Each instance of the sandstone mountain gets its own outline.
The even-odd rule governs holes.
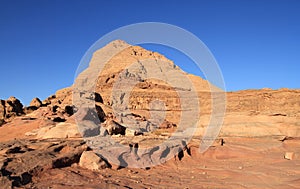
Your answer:
[[[212,98],[213,93],[217,93],[221,91],[202,78],[189,74],[183,72],[170,60],[158,53],[149,51],[137,46],[132,46],[122,41],[118,40],[112,42],[94,53],[88,68],[78,77],[79,82],[82,80],[86,89],[90,92],[94,92],[101,95],[101,100],[96,104],[100,106],[106,114],[113,112],[112,106],[122,103],[122,94],[124,99],[128,93],[129,102],[126,106],[130,112],[141,116],[150,119],[149,112],[153,112],[155,108],[151,107],[151,102],[158,100],[164,102],[164,107],[166,111],[165,121],[174,125],[178,125],[183,109],[182,104],[186,103],[195,102],[195,97],[187,97],[187,100],[183,103],[179,95],[179,91],[189,90],[192,86],[198,95],[196,100],[199,100],[199,113],[198,118],[200,118],[199,131],[202,135],[212,112]],[[251,123],[247,123],[247,129],[254,131],[258,129],[261,132],[241,132],[248,136],[277,135],[290,135],[295,137],[299,134],[298,130],[299,112],[300,105],[299,100],[300,90],[293,90],[283,89],[277,90],[264,89],[260,90],[250,90],[226,93],[226,109],[225,124],[222,129],[221,134],[225,133],[234,136],[241,133],[239,129],[234,127],[243,127],[245,118]],[[290,119],[289,131],[283,128],[287,127],[281,124],[279,120],[283,118]],[[159,74],[160,70],[169,75],[167,79]],[[154,63],[159,63],[159,71]],[[260,119],[249,119],[246,117],[255,117]],[[232,124],[231,117],[234,116],[234,124]],[[133,81],[127,79],[129,74]],[[190,79],[182,81],[183,77]],[[123,119],[117,117],[119,122]],[[124,79],[127,82],[119,82]],[[153,69],[155,74],[150,73]],[[100,69],[98,65],[103,65]],[[92,80],[87,82],[87,78]],[[148,61],[151,62],[149,66]],[[189,85],[190,82],[193,86]]]
[[[295,188],[299,187],[300,137],[300,90],[281,89],[277,90],[268,89],[225,92],[212,85],[207,81],[197,76],[185,73],[170,60],[159,53],[146,50],[138,46],[132,46],[121,40],[117,40],[94,52],[89,67],[80,73],[72,86],[58,91],[44,100],[34,98],[28,107],[24,107],[18,99],[11,97],[0,102],[0,186],[7,188],[15,187],[28,188],[83,188],[181,188],[185,187],[196,188],[206,187],[217,188],[284,188]],[[226,110],[220,134],[211,147],[203,154],[199,153],[198,148],[212,118],[212,99],[226,93]],[[101,135],[110,135],[113,140],[129,148],[111,160],[103,154],[97,155],[88,140],[83,141],[82,137],[91,138]],[[196,130],[190,143],[172,136],[180,131],[183,118],[183,129],[196,125]],[[128,164],[132,159],[144,157],[145,161],[139,162],[144,169],[122,169],[121,160]],[[160,144],[167,140],[171,140],[172,145],[160,146],[150,153],[143,151],[144,147]],[[149,170],[148,163],[163,155],[157,152],[164,152],[165,157],[160,159],[162,164]],[[178,153],[168,161],[163,160],[173,151]],[[224,102],[215,101],[222,106]],[[88,121],[94,119],[94,124]],[[84,127],[78,127],[81,123]]]
[[[73,113],[74,100],[73,95],[79,86],[80,92],[84,99],[91,99],[92,106],[96,106],[97,113],[101,122],[105,121],[105,115],[115,113],[114,104],[122,104],[122,98],[128,95],[128,103],[124,104],[129,111],[133,115],[140,117],[146,120],[151,119],[150,112],[155,112],[155,107],[150,106],[152,101],[163,102],[162,106],[166,109],[166,114],[164,118],[160,123],[159,127],[170,127],[178,125],[184,109],[182,100],[178,93],[193,88],[198,97],[186,97],[185,102],[188,103],[199,99],[199,114],[198,133],[202,135],[209,121],[212,108],[212,93],[217,93],[221,91],[202,78],[183,72],[173,62],[162,55],[156,52],[149,51],[138,46],[132,46],[121,40],[117,40],[110,43],[101,49],[95,52],[89,64],[90,66],[78,76],[74,86],[59,90],[56,94],[49,97],[42,102],[36,98],[31,102],[29,107],[23,107],[19,100],[12,97],[5,101],[1,99],[0,110],[0,119],[1,123],[9,122],[16,116],[24,115],[36,111],[40,113],[47,121],[62,122],[66,121]],[[279,89],[281,90],[261,89],[263,90],[250,90],[226,93],[226,113],[224,125],[221,130],[221,134],[234,136],[239,134],[250,136],[277,135],[289,135],[295,137],[299,134],[298,127],[300,103],[299,100],[300,90]],[[127,83],[120,83],[121,78],[127,74],[134,79],[134,85],[130,84],[131,80]],[[116,121],[126,126],[126,118],[115,115]],[[286,119],[291,123],[287,126],[279,120]],[[160,75],[157,70],[159,68],[163,72],[169,74],[166,76]],[[147,62],[153,62],[160,65],[155,67]],[[235,127],[240,127],[248,131],[242,132]],[[80,88],[79,83],[83,83],[84,88]],[[182,77],[188,78],[189,80],[182,81]],[[193,85],[187,85],[189,81]],[[243,122],[247,118],[247,123]],[[70,120],[74,120],[73,116]],[[245,123],[248,127],[244,127]],[[258,130],[261,132],[254,132]]]

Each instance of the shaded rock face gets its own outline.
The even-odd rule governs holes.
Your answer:
[[[9,99],[5,100],[0,100],[0,125],[6,122],[11,120],[13,118],[20,115],[24,114],[23,107],[22,103],[17,99],[14,97],[10,97]]]
[[[6,114],[7,116],[5,117],[9,117],[11,113],[12,114],[21,115],[23,112],[23,107],[22,103],[18,99],[14,97],[9,97],[11,98],[7,99],[5,104],[6,108]]]
[[[107,131],[109,135],[116,135],[120,134],[121,135],[125,135],[126,127],[123,126],[116,122],[117,121],[112,120],[108,120],[105,122],[105,126]]]
[[[5,109],[5,101],[4,100],[0,100],[0,126],[5,123],[4,118],[5,120],[5,112],[6,114]]]

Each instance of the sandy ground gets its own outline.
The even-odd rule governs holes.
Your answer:
[[[119,170],[107,169],[96,172],[92,172],[82,168],[75,166],[59,169],[52,169],[33,178],[33,183],[26,187],[46,188],[50,186],[53,188],[183,188],[275,188],[300,188],[300,139],[285,140],[284,142],[278,140],[278,138],[225,138],[225,144],[222,146],[219,145],[210,147],[205,153],[200,154],[198,150],[198,144],[199,140],[195,139],[189,144],[191,151],[191,156],[186,153],[181,161],[175,158],[170,160],[164,164],[150,168],[150,170],[125,168]],[[285,152],[295,152],[294,158],[291,161],[284,158]]]
[[[32,178],[32,182],[25,186],[25,188],[132,188],[205,188],[296,188],[300,188],[300,138],[289,138],[282,141],[282,136],[265,137],[222,137],[226,143],[221,147],[220,143],[216,143],[203,153],[199,153],[199,146],[201,137],[194,138],[188,145],[190,149],[191,155],[184,153],[184,157],[180,160],[174,158],[163,164],[148,169],[150,170],[125,168],[118,170],[110,169],[106,169],[99,171],[90,171],[74,165],[72,167],[58,168],[47,170]],[[39,127],[41,123],[37,120],[32,120],[28,121],[19,119],[0,127],[0,141],[3,142],[17,138],[26,138],[25,133]],[[286,152],[294,152],[294,157],[290,160],[284,158]]]
[[[15,138],[21,139],[26,138],[30,138],[24,134],[35,129],[38,129],[40,126],[40,120],[23,120],[20,118],[15,118],[13,122],[8,123],[0,127],[0,142],[4,142],[7,141],[12,140]]]

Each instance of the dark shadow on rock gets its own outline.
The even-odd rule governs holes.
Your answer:
[[[27,106],[29,107],[24,107],[24,109],[23,110],[25,114],[28,114],[38,109],[36,106]]]
[[[55,117],[51,120],[54,122],[64,122],[67,120],[65,118],[59,117]]]
[[[64,111],[70,116],[74,114],[74,107],[72,106],[67,105],[66,107],[65,105],[65,110]]]
[[[99,93],[95,92],[94,96],[95,94],[95,100],[94,98],[95,102],[98,102],[103,103],[103,99]]]
[[[102,108],[100,107],[102,106],[95,105],[96,110],[98,118],[99,118],[100,122],[104,122],[105,120],[106,115],[105,114]]]
[[[182,148],[179,148],[179,151],[178,155],[177,155],[179,160],[181,161],[184,156],[184,152]]]
[[[98,156],[107,164],[108,168],[112,168],[112,166],[106,158],[105,158],[100,154],[96,153],[97,157]]]

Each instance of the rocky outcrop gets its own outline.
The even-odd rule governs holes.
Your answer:
[[[6,116],[7,118],[15,115],[19,115],[23,114],[23,107],[22,103],[18,99],[14,97],[11,97],[5,101]]]
[[[0,100],[0,125],[6,122],[11,121],[14,117],[19,116],[24,114],[23,107],[22,103],[16,98],[15,97],[11,97],[6,100]]]
[[[0,183],[8,188],[17,187],[21,187],[31,182],[32,181],[32,177],[37,175],[44,171],[54,168],[61,168],[65,167],[70,166],[75,163],[78,163],[81,155],[87,148],[87,146],[81,140],[79,141],[74,140],[70,141],[60,140],[45,140],[41,141],[35,140],[15,140],[5,143],[0,143],[0,154],[5,154],[0,156]]]
[[[14,117],[32,113],[37,110],[43,113],[42,117],[55,122],[62,122],[66,121],[68,117],[72,116],[74,113],[73,107],[71,99],[72,99],[72,92],[71,88],[66,88],[58,91],[56,95],[52,95],[42,101],[38,98],[34,98],[30,103],[29,107],[24,107],[20,101],[14,97],[10,97],[9,99],[0,101],[0,125],[4,124],[4,123],[12,121]]]
[[[278,89],[280,90],[264,89],[259,90],[247,90],[227,93],[227,112],[248,112],[254,114],[261,114],[273,116],[280,116],[284,115],[293,117],[300,113],[298,110],[300,109],[299,96],[300,98],[300,90]]]
[[[33,101],[30,102],[30,106],[38,108],[42,106],[42,102],[39,98],[35,98],[31,100]]]
[[[50,139],[57,138],[61,139],[74,138],[81,138],[81,136],[78,130],[78,128],[76,124],[70,123],[57,123],[59,124],[46,126],[28,133],[28,135],[35,136],[36,136],[37,139]]]
[[[6,115],[5,108],[5,101],[4,100],[0,100],[0,126],[5,123],[5,113]]]

